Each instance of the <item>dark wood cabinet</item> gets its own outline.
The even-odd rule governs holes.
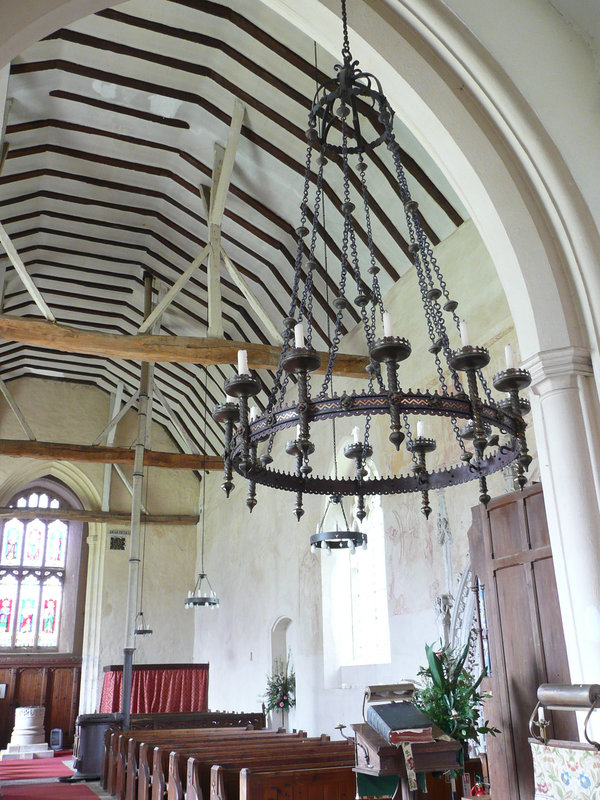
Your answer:
[[[63,742],[65,748],[72,747],[79,699],[81,659],[66,656],[42,657],[2,656],[0,660],[0,684],[6,684],[6,693],[4,699],[0,699],[0,747],[5,748],[10,738],[14,724],[14,715],[16,706],[45,706],[45,730],[47,743],[51,729],[60,728],[63,732]]]
[[[487,616],[491,673],[482,687],[493,692],[485,707],[485,716],[502,731],[498,737],[487,737],[490,779],[493,797],[530,800],[533,795],[533,764],[528,739],[528,721],[536,700],[537,687],[543,682],[570,683],[566,650],[541,485],[493,499],[485,510],[481,505],[473,509],[473,523],[468,535],[473,571],[482,584]],[[549,736],[574,741],[578,739],[575,715],[571,713],[556,714]]]

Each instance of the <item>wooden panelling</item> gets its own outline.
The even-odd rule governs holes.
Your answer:
[[[537,687],[544,682],[569,683],[570,679],[541,485],[492,500],[487,509],[480,507],[473,509],[473,524],[469,532],[469,542],[473,571],[485,587],[485,593],[492,675],[484,681],[483,689],[493,692],[485,708],[486,716],[502,731],[498,737],[488,737],[489,770],[493,797],[530,800],[533,795],[533,767],[527,738],[529,717],[537,701]],[[576,741],[578,737],[574,713],[554,713],[550,737]]]
[[[46,658],[6,656],[0,658],[0,683],[7,683],[6,697],[0,701],[0,747],[4,748],[10,739],[14,723],[14,714],[16,706],[37,706],[42,705],[46,706],[45,722],[46,742],[52,728],[60,728],[63,732],[65,748],[72,746],[79,699],[81,660],[67,657]]]
[[[532,549],[536,549],[550,545],[547,524],[546,515],[542,493],[537,493],[530,496],[525,499],[525,504],[529,533],[529,540]]]
[[[491,533],[491,542],[494,558],[499,558],[517,553],[523,550],[523,535],[521,527],[519,523],[519,510],[515,504],[504,504],[490,510],[490,517],[493,521]]]

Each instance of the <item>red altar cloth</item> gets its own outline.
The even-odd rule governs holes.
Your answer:
[[[133,667],[131,702],[131,713],[159,713],[203,711],[207,710],[208,679],[208,664],[184,664],[180,665],[142,665]],[[100,713],[109,713],[121,710],[122,667],[110,667],[105,669],[100,705]]]

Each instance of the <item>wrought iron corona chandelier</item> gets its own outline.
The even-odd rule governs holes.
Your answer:
[[[531,383],[528,371],[514,366],[509,346],[506,369],[493,376],[493,386],[506,397],[495,401],[482,371],[491,359],[486,348],[470,344],[466,323],[460,319],[421,221],[418,206],[410,194],[393,128],[394,113],[376,77],[360,69],[349,48],[345,0],[342,0],[343,40],[342,63],[335,66],[336,75],[318,87],[308,119],[306,168],[297,237],[294,281],[279,364],[264,413],[249,407],[249,400],[259,393],[260,383],[249,371],[245,350],[238,353],[238,373],[225,382],[226,401],[214,408],[213,418],[225,426],[224,491],[231,494],[233,469],[248,480],[247,505],[251,512],[256,503],[256,484],[296,493],[296,518],[302,517],[304,493],[329,496],[336,503],[348,495],[356,498],[358,520],[364,519],[366,495],[420,492],[424,516],[430,515],[429,491],[478,479],[480,502],[488,503],[487,476],[514,462],[515,486],[524,487],[531,457],[528,453],[523,416],[529,409],[528,401],[518,394]],[[384,309],[371,226],[370,198],[366,176],[368,154],[384,144],[390,152],[410,240],[408,253],[415,270],[430,342],[428,350],[439,379],[436,391],[406,391],[400,386],[399,367],[412,353],[408,339],[393,335],[390,314]],[[340,208],[343,222],[334,327],[329,344],[329,355],[322,383],[313,396],[310,376],[320,365],[320,357],[313,347],[313,278],[317,265],[315,253],[319,239],[327,252],[323,207],[324,168],[329,161],[343,173],[343,197]],[[332,379],[352,283],[357,288],[353,303],[359,310],[369,354],[367,389],[359,393],[334,393]],[[344,455],[354,463],[354,477],[330,476],[313,476],[310,458],[316,448],[310,433],[316,423],[348,417],[365,418],[364,432],[344,447]],[[389,416],[389,440],[397,450],[404,441],[412,463],[411,473],[368,478],[364,463],[371,457],[370,426],[372,415]],[[414,415],[447,418],[459,448],[454,466],[431,470],[427,459],[436,448],[436,440],[425,435],[422,419],[411,425]],[[351,199],[351,184],[358,187],[368,247],[366,276],[359,263],[355,219],[358,211]],[[296,431],[284,448],[296,467],[289,472],[274,468],[272,453],[275,434],[287,428]],[[459,329],[462,347],[451,349],[447,325]],[[285,404],[285,394],[293,375],[297,386],[297,402]],[[384,336],[376,336],[376,320],[380,318]],[[316,154],[316,179],[312,179],[312,154]],[[258,456],[258,444],[266,442],[265,451]],[[313,199],[309,206],[311,183],[315,185]]]

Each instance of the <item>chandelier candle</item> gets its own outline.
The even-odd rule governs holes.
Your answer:
[[[457,314],[458,301],[451,296],[417,202],[412,197],[403,164],[404,154],[396,139],[394,113],[377,77],[363,70],[352,56],[349,43],[345,0],[341,0],[342,18],[342,57],[332,76],[317,87],[308,116],[306,162],[303,187],[299,195],[295,273],[282,332],[283,343],[278,368],[268,394],[264,413],[249,424],[247,399],[259,392],[261,384],[248,373],[247,361],[238,364],[238,375],[226,382],[224,390],[238,401],[216,406],[215,419],[225,425],[225,492],[230,493],[232,468],[255,484],[294,493],[296,519],[302,518],[304,494],[326,495],[331,503],[340,503],[344,497],[356,497],[358,519],[365,517],[364,496],[421,492],[423,514],[430,515],[429,491],[478,479],[481,502],[488,503],[487,476],[517,460],[517,486],[523,487],[529,462],[523,417],[530,405],[518,393],[530,384],[528,372],[515,368],[506,350],[507,369],[493,377],[494,388],[509,395],[504,401],[495,399],[482,372],[491,359],[486,348],[471,345],[466,322]],[[422,314],[430,338],[425,350],[414,353],[419,362],[431,359],[431,375],[437,375],[436,390],[406,390],[402,363],[413,355],[410,340],[392,334],[392,316],[384,308],[381,288],[377,220],[371,209],[367,176],[370,164],[377,175],[385,168],[398,203],[398,261],[408,258],[408,269],[415,271],[417,294],[405,300],[409,313],[398,312],[395,322],[413,318],[413,306]],[[356,427],[343,453],[354,463],[354,474],[340,479],[330,451],[321,456],[321,464],[333,460],[334,474],[314,475],[310,461],[317,442],[322,451],[330,437],[312,433],[315,425],[345,417],[364,418],[363,442]],[[335,392],[331,384],[342,337],[355,326],[358,318],[369,358],[364,390]],[[372,478],[366,464],[373,453],[370,436],[372,418],[382,415],[389,419],[389,439],[395,449],[406,448],[407,472]],[[436,440],[426,436],[422,418],[433,415],[447,421],[443,450],[444,458],[453,438],[456,442],[454,462],[447,468],[428,464],[437,448]],[[313,277],[325,275],[334,284],[331,314],[333,326],[313,319]],[[310,540],[315,546],[330,549],[367,543],[359,532],[319,530]],[[296,438],[286,442],[285,453],[294,460],[275,464],[272,455],[275,437],[296,427]],[[317,349],[329,353],[322,381],[318,386],[312,373],[321,365]],[[291,403],[285,392],[295,383],[298,399]],[[333,201],[324,218],[325,187]],[[461,346],[453,351],[449,341],[459,333]],[[256,456],[258,443],[265,443],[261,457]],[[238,410],[237,427],[234,431],[233,410]]]
[[[391,316],[388,311],[384,311],[382,317],[383,315],[383,327],[384,337],[392,337],[392,329]]]
[[[248,359],[246,350],[238,350],[237,357],[238,370],[238,374],[241,375],[249,374]]]
[[[302,322],[298,322],[294,328],[295,344],[295,348],[304,348],[305,344],[304,331],[304,327]]]
[[[512,346],[509,344],[505,346],[505,356],[506,368],[507,370],[515,368]]]

